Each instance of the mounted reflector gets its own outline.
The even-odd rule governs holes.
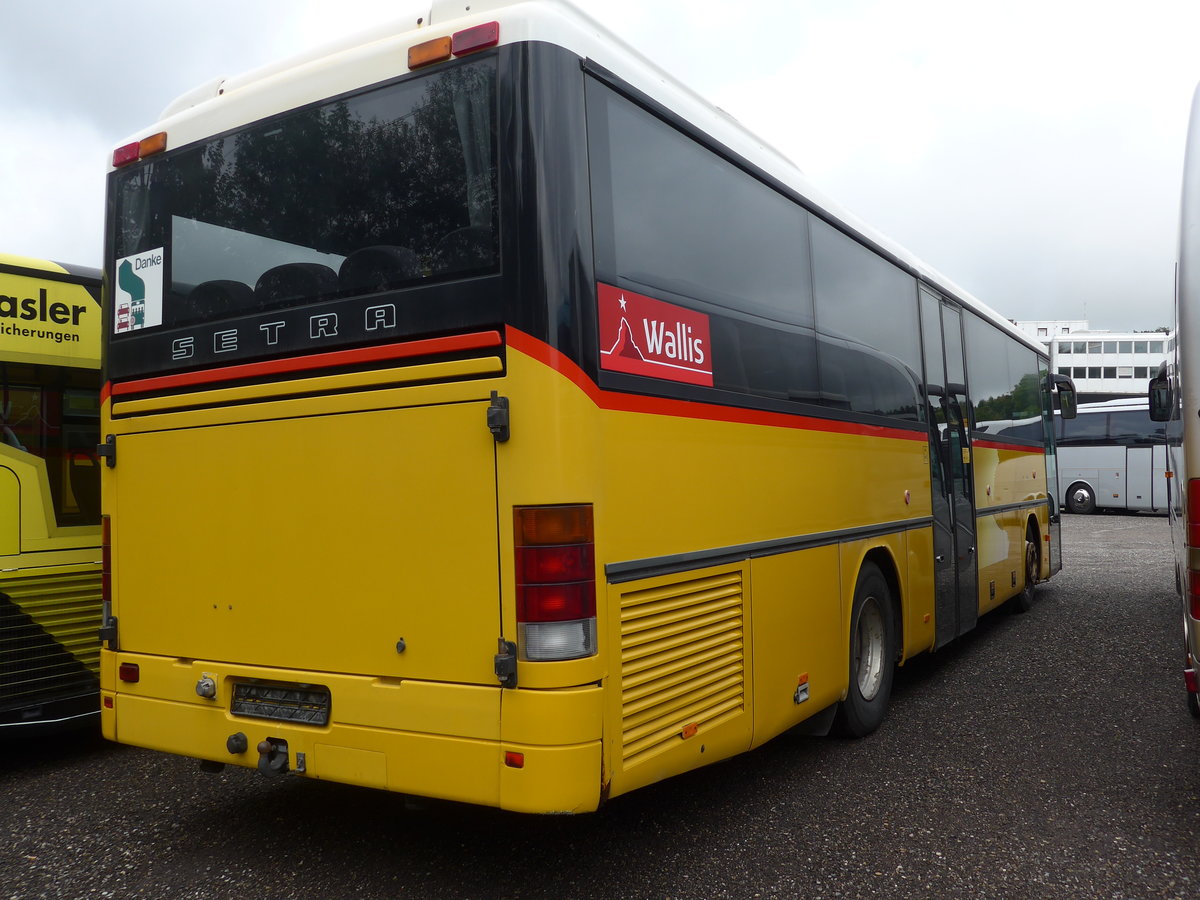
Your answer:
[[[499,43],[499,23],[495,21],[472,27],[453,34],[451,51],[456,57],[495,46]]]

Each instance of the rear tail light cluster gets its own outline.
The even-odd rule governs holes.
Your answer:
[[[1189,548],[1200,551],[1200,478],[1187,480],[1187,541]],[[1200,620],[1200,571],[1192,570],[1188,571],[1187,586],[1187,608],[1192,618]]]
[[[408,51],[408,63],[410,70],[472,53],[495,46],[499,43],[499,22],[490,22],[456,32],[452,35],[432,39],[410,47]]]
[[[518,633],[520,658],[532,661],[568,660],[590,656],[597,653],[595,559],[592,507],[588,505],[520,507],[514,508]]]
[[[163,152],[167,146],[167,132],[160,132],[141,140],[124,145],[115,149],[113,155],[112,162],[113,168],[119,168],[137,161],[148,156]]]

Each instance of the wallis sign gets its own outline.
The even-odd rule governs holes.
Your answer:
[[[713,374],[708,315],[602,283],[598,283],[600,363],[602,369],[704,386],[713,386]]]

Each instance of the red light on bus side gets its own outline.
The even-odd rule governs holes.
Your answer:
[[[1187,543],[1189,547],[1200,548],[1200,478],[1187,479]]]
[[[557,547],[517,547],[517,583],[522,584],[542,584],[585,581],[594,577],[594,552],[591,544],[580,544]]]
[[[499,23],[494,21],[457,32],[452,35],[451,53],[457,57],[494,46],[499,43]]]
[[[118,676],[121,681],[131,683],[136,683],[140,681],[140,668],[138,664],[134,663],[120,663],[118,670]]]
[[[148,156],[165,151],[167,147],[167,132],[160,132],[136,142],[129,143],[115,149],[113,155],[112,164],[114,168],[119,168],[137,161]]]
[[[569,621],[594,617],[596,610],[594,581],[573,584],[519,585],[517,616],[519,622],[529,623],[534,622],[539,623]]]
[[[575,659],[596,654],[596,598],[593,508],[588,504],[552,506],[514,508],[514,542],[516,581],[516,615],[519,633],[519,649],[523,659],[542,661]]]
[[[136,161],[139,157],[140,151],[140,142],[135,142],[121,146],[115,149],[113,153],[112,164],[116,169]]]
[[[505,765],[512,768],[522,769],[524,765],[524,753],[513,751],[505,751]]]

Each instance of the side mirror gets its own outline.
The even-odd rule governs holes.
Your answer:
[[[1073,386],[1069,389],[1065,390],[1060,389],[1059,396],[1060,413],[1063,419],[1074,419],[1077,414],[1077,401],[1075,392]]]
[[[1149,415],[1152,421],[1159,422],[1169,421],[1173,410],[1170,382],[1164,367],[1149,383],[1148,394]]]
[[[1052,385],[1059,397],[1059,411],[1063,419],[1072,419],[1076,417],[1077,411],[1077,397],[1074,385],[1070,378],[1060,375],[1052,375]]]

